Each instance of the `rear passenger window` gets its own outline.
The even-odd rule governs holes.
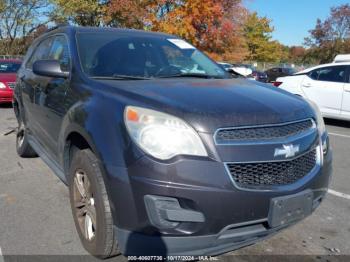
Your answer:
[[[309,72],[309,77],[315,80],[321,81],[336,82],[345,82],[346,66],[333,66],[331,67],[326,67],[314,70],[310,73]]]
[[[52,41],[52,38],[48,38],[40,43],[36,48],[31,57],[28,61],[25,66],[28,69],[32,69],[34,62],[38,60],[43,60],[48,59],[48,56]]]

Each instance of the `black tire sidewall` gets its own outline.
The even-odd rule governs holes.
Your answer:
[[[109,239],[107,227],[111,225],[107,225],[106,217],[107,213],[110,213],[110,209],[109,202],[106,203],[106,199],[103,197],[106,192],[105,186],[103,180],[102,170],[98,160],[90,150],[77,150],[74,154],[70,167],[68,180],[69,186],[70,201],[75,224],[80,239],[85,249],[94,256],[103,257],[108,256],[110,251],[106,247],[108,243],[105,242]],[[77,219],[74,203],[74,198],[73,194],[74,190],[74,179],[76,171],[80,169],[84,171],[88,177],[94,197],[96,212],[96,227],[95,238],[91,241],[86,239],[80,229],[79,223]]]

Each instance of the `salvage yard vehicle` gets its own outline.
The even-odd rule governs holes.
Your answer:
[[[278,78],[276,81],[276,85],[285,90],[308,99],[316,103],[324,117],[346,120],[350,120],[350,57],[344,55],[339,57],[340,60],[335,59],[333,63],[321,65],[304,70],[292,76]],[[346,63],[346,58],[348,59]]]
[[[10,103],[11,105],[13,98],[13,90],[15,86],[16,80],[16,74],[21,65],[21,61],[20,60],[8,59],[0,59],[0,104],[6,103]]]
[[[69,186],[71,207],[77,231],[85,249],[95,256],[105,258],[121,253],[125,255],[184,255],[195,256],[220,254],[255,243],[296,223],[311,214],[319,205],[326,194],[331,173],[332,154],[323,120],[317,108],[303,99],[282,90],[254,81],[235,79],[193,46],[175,36],[160,33],[108,28],[58,27],[40,36],[31,46],[18,73],[18,80],[15,90],[14,109],[19,125],[16,144],[18,154],[23,157],[40,156],[63,182]]]

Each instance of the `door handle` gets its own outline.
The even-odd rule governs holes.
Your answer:
[[[311,83],[307,83],[303,84],[303,87],[310,88],[311,87]]]

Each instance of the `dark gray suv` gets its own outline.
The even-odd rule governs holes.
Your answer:
[[[291,225],[311,214],[324,198],[330,179],[332,155],[323,120],[317,108],[303,99],[276,88],[253,81],[232,78],[214,62],[187,42],[171,35],[132,30],[90,28],[60,27],[39,37],[30,48],[19,71],[15,90],[14,109],[18,120],[17,151],[21,157],[40,156],[69,188],[72,211],[77,230],[83,245],[92,254],[104,258],[121,253],[125,255],[156,255],[162,258],[167,255],[217,255],[254,243]]]

